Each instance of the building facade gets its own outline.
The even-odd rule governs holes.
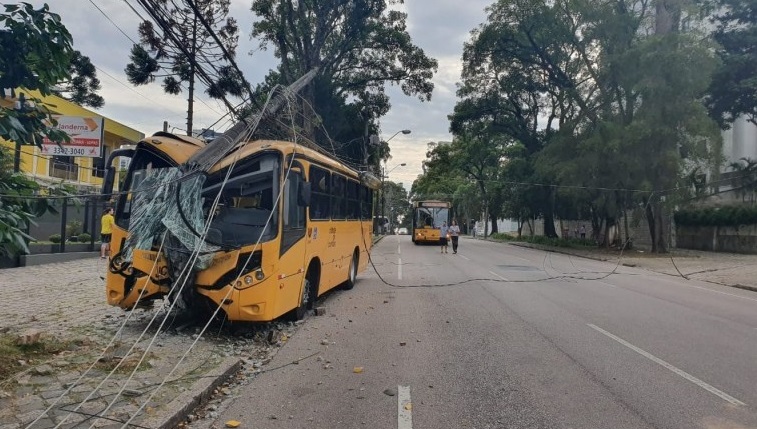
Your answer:
[[[39,92],[17,89],[13,92],[19,98],[10,98],[8,89],[0,100],[0,105],[5,108],[13,108],[18,105],[22,93],[26,100],[37,99],[49,109],[59,120],[58,127],[72,136],[72,142],[61,146],[52,143],[44,145],[42,149],[32,145],[21,145],[20,150],[20,171],[29,176],[42,185],[56,185],[62,183],[72,186],[81,191],[96,192],[100,189],[105,172],[107,158],[113,150],[125,145],[134,145],[144,138],[144,134],[132,128],[54,95],[42,96]],[[13,151],[17,148],[14,143],[0,139],[1,144]]]

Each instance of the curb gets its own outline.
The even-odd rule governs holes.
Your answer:
[[[611,261],[611,259],[606,259],[571,253],[571,252],[561,250],[547,247],[538,247],[526,243],[508,242],[502,242],[503,243],[513,245],[518,247],[527,248],[562,254],[593,260],[605,262]],[[697,280],[717,285],[736,288],[753,292],[757,292],[757,287],[753,286],[737,284],[731,284],[713,281],[705,279],[695,279]],[[672,274],[662,272],[649,269],[643,267],[639,267],[634,264],[621,263],[623,266],[639,268],[648,271],[660,274],[668,275],[672,275]],[[493,242],[501,242],[495,240],[486,240]],[[679,277],[681,276],[673,275],[674,277]]]
[[[233,357],[224,359],[217,369],[222,370],[219,375],[200,378],[189,390],[180,394],[167,405],[167,412],[161,415],[151,417],[139,423],[142,426],[159,429],[172,429],[176,427],[194,410],[200,405],[208,400],[216,388],[241,368],[242,362],[239,358]]]

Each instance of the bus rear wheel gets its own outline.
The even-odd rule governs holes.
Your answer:
[[[350,264],[348,275],[348,279],[345,283],[343,288],[347,291],[355,287],[356,281],[359,260],[358,251],[356,250],[353,254]]]

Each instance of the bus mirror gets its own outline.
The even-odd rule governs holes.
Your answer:
[[[106,168],[104,180],[103,179],[102,196],[103,200],[110,200],[112,195],[117,172],[116,168],[113,165],[114,160],[119,157],[123,157],[132,159],[136,150],[132,148],[122,148],[112,151],[106,162]]]
[[[304,207],[309,206],[311,201],[312,187],[310,182],[302,182],[300,187],[300,191],[298,197],[298,204]]]
[[[113,187],[115,179],[116,171],[113,166],[108,166],[106,170],[105,177],[103,182],[102,193],[102,199],[106,201],[110,199],[113,191]]]

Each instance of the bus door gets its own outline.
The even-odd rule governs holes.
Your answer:
[[[282,233],[280,247],[278,286],[282,293],[281,298],[278,302],[282,306],[278,312],[285,312],[298,306],[301,294],[301,289],[306,268],[307,242],[304,238],[306,233],[306,217],[307,195],[303,173],[303,169],[299,163],[295,162],[285,177],[283,193],[282,224]]]

